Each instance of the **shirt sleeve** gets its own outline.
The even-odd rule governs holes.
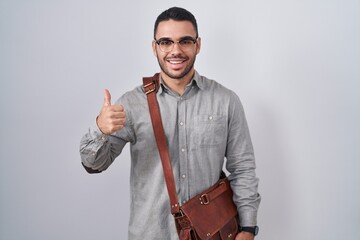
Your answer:
[[[259,180],[256,176],[255,169],[256,168],[253,148],[247,123],[242,105],[237,95],[233,93],[229,108],[228,134],[226,156],[227,160],[226,167],[230,174],[228,178],[230,182],[233,192],[233,198],[238,210],[240,226],[255,226],[257,223],[257,213],[261,198],[258,192],[258,184]]]
[[[129,114],[128,113],[124,128],[115,133],[111,135],[106,135],[102,133],[95,122],[93,126],[91,126],[81,139],[80,144],[80,150],[81,162],[85,169],[90,173],[98,173],[103,171],[107,169],[113,162],[116,157],[119,156],[127,142],[131,142],[133,138],[133,131],[130,130],[131,123],[128,118]]]

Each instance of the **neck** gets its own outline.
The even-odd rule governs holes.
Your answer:
[[[187,74],[187,75],[182,78],[172,78],[167,75],[162,71],[161,72],[161,77],[163,81],[164,84],[174,92],[176,92],[180,97],[185,92],[186,88],[186,87],[190,82],[192,79],[195,73],[195,71],[194,69]]]

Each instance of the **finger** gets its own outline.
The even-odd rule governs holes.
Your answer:
[[[109,116],[119,116],[125,114],[125,111],[122,109],[116,108],[115,105],[111,105],[113,106],[107,106],[105,112],[106,110],[106,115]]]
[[[116,112],[123,112],[124,111],[124,107],[121,105],[113,105],[111,106],[111,110],[112,110]]]
[[[115,119],[117,120],[113,120],[111,123],[112,126],[124,126],[126,121],[126,119]]]
[[[109,113],[109,115],[107,115],[110,121],[118,121],[120,120],[125,121],[126,117],[126,116],[125,112],[112,112],[114,113]]]
[[[111,106],[111,95],[108,89],[105,89],[104,92],[104,106]]]
[[[117,131],[118,130],[124,127],[125,123],[125,121],[123,120],[119,121],[121,120],[117,121],[114,121],[111,123],[112,129]]]

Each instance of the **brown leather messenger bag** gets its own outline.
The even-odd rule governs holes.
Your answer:
[[[228,180],[224,174],[216,184],[195,196],[183,205],[180,206],[176,192],[176,188],[169,154],[166,142],[166,139],[156,95],[159,85],[159,72],[152,77],[143,78],[143,83],[144,91],[147,96],[148,103],[155,137],[163,168],[166,185],[170,200],[171,213],[174,217],[177,230],[180,240],[233,240],[238,232],[238,222],[237,209],[232,199],[233,194]]]

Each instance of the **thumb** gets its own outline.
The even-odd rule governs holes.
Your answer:
[[[111,106],[111,95],[108,89],[105,89],[104,92],[104,106]]]

